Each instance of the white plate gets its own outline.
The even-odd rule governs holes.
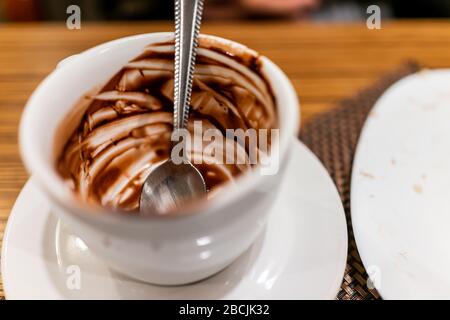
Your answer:
[[[355,158],[352,179],[351,201],[352,221],[358,248],[365,266],[382,297],[387,299],[450,298],[450,192],[450,70],[437,70],[435,71],[423,71],[399,81],[384,94],[376,104],[363,129]]]
[[[3,241],[2,258],[3,284],[8,299],[88,299],[92,298],[125,299],[329,299],[335,298],[342,280],[347,256],[347,231],[344,213],[336,188],[324,168],[309,150],[300,143],[296,143],[283,185],[265,231],[253,246],[228,268],[209,279],[190,285],[175,287],[164,287],[151,285],[129,279],[114,272],[92,254],[82,241],[51,215],[49,205],[37,189],[31,178],[19,196],[10,216]],[[80,289],[76,289],[73,276],[80,270]]]

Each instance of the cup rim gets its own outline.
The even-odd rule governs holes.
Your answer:
[[[233,184],[225,185],[221,191],[221,196],[216,198],[212,201],[194,201],[173,215],[151,215],[147,216],[127,214],[120,210],[112,210],[96,206],[80,201],[76,196],[66,185],[63,179],[57,172],[54,163],[46,161],[46,157],[35,142],[35,134],[43,125],[33,121],[37,112],[42,112],[42,107],[46,98],[41,95],[43,88],[51,86],[56,74],[69,70],[73,65],[71,61],[52,71],[37,87],[30,97],[23,112],[19,128],[19,137],[20,153],[26,168],[53,202],[78,217],[90,219],[97,219],[108,222],[114,221],[123,223],[124,221],[141,223],[147,221],[170,221],[207,214],[223,207],[227,204],[241,199],[254,187],[265,180],[268,176],[257,174],[257,169],[243,174],[235,180],[240,188],[233,188]],[[288,104],[285,108],[289,109],[289,116],[285,116],[283,125],[280,129],[279,150],[279,156],[280,162],[284,160],[289,144],[298,132],[300,128],[300,105],[295,91],[291,83],[283,71],[268,58],[261,55],[262,71],[271,85],[275,98],[283,95]],[[133,43],[133,41],[145,39],[150,43],[157,42],[162,38],[173,37],[173,32],[158,32],[128,36],[107,42],[88,49],[77,56],[73,61],[80,61],[90,59],[113,47],[118,47]],[[220,42],[237,46],[253,51],[252,49],[234,41],[214,36],[201,34],[205,37],[210,37]],[[280,120],[282,114],[277,103],[277,112]]]

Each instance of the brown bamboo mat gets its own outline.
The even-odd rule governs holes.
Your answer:
[[[343,283],[337,296],[338,300],[350,300],[381,299],[376,290],[369,289],[367,283],[368,278],[358,253],[352,229],[350,213],[350,184],[352,161],[359,135],[366,118],[374,104],[384,91],[395,82],[404,77],[419,70],[419,66],[413,62],[407,62],[391,73],[387,74],[371,87],[361,91],[353,97],[339,102],[337,107],[326,113],[322,114],[311,120],[302,128],[300,138],[320,159],[330,174],[338,188],[344,207],[347,221],[349,242],[347,263]]]

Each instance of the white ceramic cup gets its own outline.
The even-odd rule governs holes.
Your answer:
[[[296,93],[286,75],[267,58],[262,57],[262,71],[269,81],[275,97],[279,119],[280,135],[278,149],[280,166],[276,175],[262,175],[256,170],[240,177],[235,185],[227,186],[221,191],[221,195],[210,201],[200,201],[197,205],[187,208],[184,214],[171,217],[147,217],[120,214],[113,212],[101,212],[77,200],[55,169],[54,145],[58,127],[68,115],[79,98],[94,87],[103,84],[125,64],[143,51],[144,47],[152,43],[169,41],[173,39],[173,33],[153,33],[123,38],[103,44],[88,50],[60,66],[43,81],[29,99],[20,124],[20,146],[24,163],[52,205],[52,212],[87,244],[90,249],[113,269],[133,278],[152,283],[166,285],[185,284],[203,279],[223,269],[250,247],[263,229],[289,157],[290,148],[299,130],[299,106]],[[220,42],[227,43],[247,51],[242,45],[221,38],[214,38]]]

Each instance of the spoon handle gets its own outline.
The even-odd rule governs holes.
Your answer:
[[[198,37],[200,28],[203,6],[203,0],[175,0],[175,64],[174,87],[174,130],[186,128],[188,118],[191,96],[193,78],[198,42]]]

